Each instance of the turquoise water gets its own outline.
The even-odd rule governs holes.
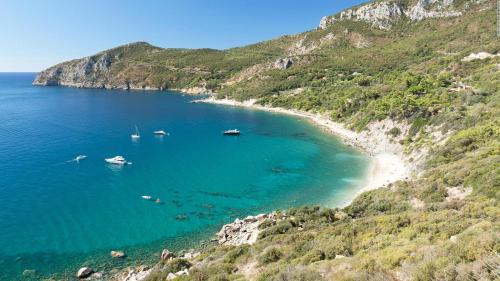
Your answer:
[[[303,119],[253,110],[188,102],[194,98],[171,92],[134,92],[30,86],[35,74],[5,74],[0,74],[0,230],[0,280],[17,280],[25,269],[35,269],[40,276],[67,271],[71,276],[80,265],[88,264],[98,268],[115,266],[136,260],[149,261],[163,247],[181,249],[195,245],[201,240],[210,239],[219,227],[237,217],[311,203],[332,206],[339,205],[353,196],[368,164],[367,158]],[[103,158],[122,155],[134,164],[121,167],[106,164]],[[109,257],[109,250],[125,249],[130,257],[124,261],[112,261]],[[225,137],[220,132],[230,128],[239,128],[243,134],[238,137]],[[134,142],[130,137],[137,124],[142,139]],[[161,205],[143,199],[140,195],[150,195],[163,201]],[[170,136],[158,137],[151,133],[159,129],[169,130]],[[70,160],[80,154],[88,155],[87,159],[78,163]]]

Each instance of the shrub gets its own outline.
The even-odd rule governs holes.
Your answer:
[[[240,246],[236,248],[229,251],[226,255],[224,259],[224,262],[229,263],[234,263],[236,259],[248,253],[248,247],[246,246]]]
[[[401,134],[401,130],[397,127],[394,127],[388,131],[387,130],[387,134],[393,137],[396,137],[400,135]]]
[[[264,265],[280,260],[283,255],[283,254],[279,249],[275,248],[269,248],[260,256],[258,260],[259,262],[259,264]]]

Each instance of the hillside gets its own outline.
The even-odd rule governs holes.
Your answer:
[[[171,273],[189,268],[189,275],[178,276],[176,280],[500,280],[500,204],[500,55],[500,38],[495,34],[496,1],[440,0],[400,0],[371,2],[320,20],[318,29],[249,46],[221,51],[205,49],[193,50],[157,48],[146,43],[135,43],[102,52],[93,56],[56,65],[40,73],[34,83],[40,85],[134,89],[183,89],[189,92],[212,92],[218,99],[252,100],[259,104],[321,114],[353,130],[371,135],[383,135],[401,148],[410,164],[416,151],[420,151],[419,168],[411,178],[361,194],[344,210],[310,206],[278,212],[260,223],[258,240],[250,245],[209,245],[195,258],[175,258],[159,262],[144,280],[163,280]],[[374,124],[395,124],[390,127],[374,126]]]

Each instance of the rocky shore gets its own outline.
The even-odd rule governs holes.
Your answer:
[[[262,214],[255,216],[249,216],[243,219],[237,219],[232,223],[227,224],[223,226],[217,235],[218,243],[221,245],[229,245],[236,246],[244,244],[251,244],[255,243],[258,237],[259,233],[259,226],[264,220],[268,220],[271,222],[275,222],[278,220],[277,216],[275,212],[269,214]]]

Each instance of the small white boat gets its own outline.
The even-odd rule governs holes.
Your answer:
[[[163,136],[169,134],[163,130],[158,130],[153,132],[155,133],[153,134]]]
[[[131,138],[134,139],[139,139],[140,137],[137,126],[135,126],[135,133],[131,135]]]
[[[222,133],[225,135],[240,135],[241,132],[240,131],[236,129],[231,129],[233,130],[227,130]]]
[[[78,155],[74,160],[78,162],[79,161],[84,159],[88,157],[85,155]]]
[[[144,195],[142,196],[141,197],[146,200],[151,200],[152,198],[153,197],[146,195]]]
[[[105,160],[107,163],[121,165],[127,164],[126,160],[121,156],[117,156],[110,158],[106,158]]]

